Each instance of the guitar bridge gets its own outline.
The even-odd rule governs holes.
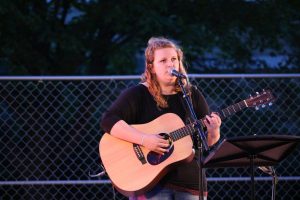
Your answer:
[[[133,144],[133,148],[135,153],[137,157],[141,162],[142,164],[146,164],[147,162],[143,153],[140,146],[136,144]]]

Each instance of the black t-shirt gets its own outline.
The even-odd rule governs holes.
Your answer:
[[[123,120],[129,124],[142,124],[147,123],[166,113],[174,113],[180,117],[185,122],[187,121],[188,109],[186,105],[181,92],[174,94],[164,96],[168,103],[168,108],[158,108],[154,99],[148,90],[148,88],[142,84],[137,85],[124,90],[103,116],[101,123],[101,127],[105,132],[109,133],[112,128],[119,120]],[[191,189],[198,190],[199,184],[199,169],[197,165],[197,151],[196,155],[192,162],[188,163],[181,163],[169,172],[160,182],[162,184],[167,183]],[[206,101],[203,95],[196,87],[192,86],[191,89],[193,108],[198,119],[202,118],[210,112]],[[206,191],[206,183],[205,185],[204,191]]]

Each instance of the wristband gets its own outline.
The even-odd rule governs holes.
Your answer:
[[[141,144],[143,147],[143,143],[144,141],[145,135],[143,135],[141,140]]]

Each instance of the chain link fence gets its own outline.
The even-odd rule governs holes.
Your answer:
[[[0,77],[0,149],[1,153],[0,166],[0,191],[1,199],[127,199],[114,190],[106,175],[100,178],[88,176],[97,173],[101,171],[98,147],[99,141],[103,133],[100,129],[99,123],[102,115],[122,90],[139,82],[139,76],[114,76],[106,77]],[[222,138],[257,134],[258,135],[300,135],[300,75],[253,75],[203,76],[191,75],[190,80],[202,90],[212,110],[218,110],[247,98],[252,94],[263,89],[271,89],[276,99],[273,105],[259,110],[247,108],[224,120],[221,127]],[[250,172],[248,167],[243,168],[220,168],[207,170],[209,195],[209,199],[250,199]],[[277,187],[277,199],[299,199],[300,169],[300,151],[298,147],[295,151],[275,167],[279,177],[279,183]],[[255,169],[256,183],[256,199],[271,199],[272,178]]]

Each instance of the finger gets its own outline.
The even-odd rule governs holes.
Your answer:
[[[206,126],[206,127],[210,129],[215,127],[217,125],[215,121],[212,120],[208,121],[208,120],[204,122]]]
[[[215,118],[216,118],[218,122],[221,122],[221,119],[219,115],[217,114],[215,114]]]
[[[163,154],[165,153],[158,150],[153,151],[160,155],[165,155]]]
[[[214,119],[216,122],[216,123],[220,124],[221,123],[221,119],[217,114],[214,118]]]
[[[215,122],[218,123],[222,120],[220,118],[217,114],[213,113],[212,113],[210,117],[211,120],[210,121],[211,123]]]
[[[209,128],[211,127],[211,124],[207,121],[205,119],[205,123],[204,121],[206,127]]]
[[[163,148],[159,148],[159,151],[163,153],[165,153],[169,151],[168,149]]]
[[[213,112],[210,114],[216,117],[219,117],[219,114],[216,112]]]
[[[211,115],[213,118],[220,119],[219,115],[215,113],[212,113]]]
[[[164,136],[160,135],[155,135],[160,139],[164,139]]]
[[[164,155],[167,151],[168,153],[168,150],[163,148],[158,148],[153,151],[159,154],[162,155]]]
[[[207,116],[206,117],[205,119],[207,119],[204,121],[208,123],[206,124],[210,124],[210,118],[211,117]]]
[[[170,146],[169,143],[160,143],[159,146],[162,147],[169,147]]]
[[[160,137],[158,138],[166,141],[167,141],[170,136],[168,135],[162,135],[164,136],[160,135],[156,135]]]
[[[161,144],[169,144],[169,140],[161,139],[160,138],[158,142]]]

